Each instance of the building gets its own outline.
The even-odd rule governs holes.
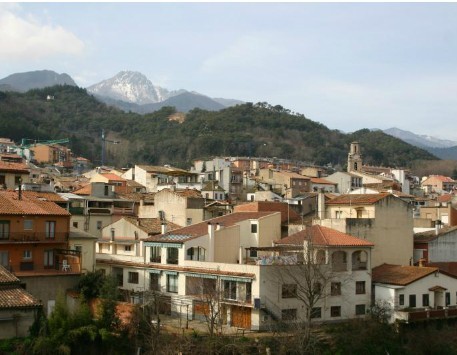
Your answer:
[[[57,144],[42,144],[38,143],[29,147],[29,148],[33,153],[34,160],[39,163],[49,163],[53,164],[58,163],[68,163],[70,167],[73,165],[72,160],[72,153],[70,149],[64,146]]]
[[[76,286],[81,273],[80,252],[70,249],[69,242],[70,213],[65,209],[52,202],[60,199],[57,194],[23,191],[0,191],[0,264],[9,270],[25,284],[27,291],[42,301],[45,308],[49,313],[53,308],[59,287],[64,290]]]
[[[0,189],[9,189],[13,190],[18,187],[22,183],[26,183],[30,182],[30,170],[25,163],[21,163],[15,162],[11,162],[0,160]]]
[[[29,330],[33,323],[37,320],[39,311],[43,307],[39,300],[24,289],[21,285],[21,281],[4,267],[0,265],[0,339],[8,339],[20,337],[25,337],[29,335]]]
[[[324,178],[327,180],[336,183],[336,190],[335,192],[344,194],[348,193],[353,190],[357,189],[363,186],[362,183],[362,178],[361,176],[346,172],[336,172]]]
[[[311,187],[310,178],[294,172],[271,169],[260,169],[257,181],[266,190],[270,190],[287,198],[293,198],[307,192],[309,192]]]
[[[360,144],[357,142],[352,142],[350,145],[350,150],[348,154],[347,168],[347,172],[349,173],[356,172],[361,172],[362,170],[362,157],[360,149]]]
[[[379,194],[341,195],[325,202],[320,198],[318,204],[318,212],[319,218],[314,220],[313,224],[319,224],[371,242],[375,245],[372,252],[372,266],[378,266],[386,262],[401,265],[411,265],[413,258],[413,218],[410,204],[403,200],[389,193],[379,193]]]
[[[389,322],[397,321],[410,322],[422,320],[441,318],[457,317],[456,299],[457,291],[457,281],[456,277],[451,276],[434,267],[400,266],[401,265],[382,264],[372,270],[372,278],[376,303],[390,312]]]
[[[426,265],[433,263],[444,263],[457,262],[457,227],[452,227],[438,228],[438,225],[435,229],[428,231],[414,234],[414,262],[415,264],[420,262]]]
[[[450,192],[454,190],[457,186],[457,182],[454,180],[452,178],[440,175],[430,175],[430,176],[422,180],[421,185],[422,189],[423,189],[428,193],[440,193]]]

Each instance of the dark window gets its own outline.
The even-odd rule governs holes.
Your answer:
[[[161,247],[155,246],[151,247],[150,248],[151,253],[150,258],[150,262],[154,262],[159,263],[161,262]]]
[[[331,285],[331,296],[336,296],[341,295],[341,282],[332,282]]]
[[[316,294],[320,294],[322,290],[322,284],[319,282],[314,282],[313,287],[313,292]]]
[[[297,295],[297,284],[283,284],[282,287],[282,298],[295,298]]]
[[[24,220],[24,230],[33,230],[33,220]]]
[[[128,282],[134,284],[138,284],[139,282],[139,276],[138,272],[129,272],[128,275]]]
[[[55,238],[56,221],[46,221],[45,228],[46,234],[46,238],[50,238],[51,239]]]
[[[9,238],[10,228],[10,221],[0,221],[0,239],[7,239]]]
[[[404,294],[400,294],[399,297],[399,305],[404,305]]]
[[[44,268],[52,268],[54,265],[54,251],[52,250],[45,250],[44,253]]]
[[[155,273],[151,273],[149,274],[150,278],[150,285],[149,289],[151,290],[158,291],[160,290],[160,274]]]
[[[283,309],[281,312],[281,319],[286,321],[295,320],[297,317],[297,310],[295,309]]]
[[[73,226],[74,228],[78,228],[78,222],[73,222]]]
[[[355,308],[356,315],[365,315],[366,313],[366,306],[363,304],[359,305],[356,305]]]
[[[446,306],[450,305],[451,301],[450,300],[451,297],[450,292],[446,292],[445,297],[445,304]]]
[[[339,306],[332,306],[331,309],[331,317],[340,317],[341,315],[341,307]]]
[[[224,281],[224,298],[234,300],[236,300],[237,292],[237,286],[235,281]]]
[[[311,318],[321,318],[322,316],[321,307],[314,307],[313,309],[312,307],[311,314]]]
[[[251,249],[250,250],[249,256],[252,258],[256,258],[257,256],[257,250]]]
[[[409,295],[409,307],[416,307],[416,296],[414,293],[413,295]]]
[[[178,291],[178,275],[167,275],[167,292],[173,293],[177,293]]]
[[[257,233],[258,227],[259,226],[255,223],[254,223],[252,224],[251,225],[251,233]]]
[[[356,294],[364,294],[366,293],[365,288],[365,281],[357,281],[356,284]]]
[[[252,301],[252,284],[250,283],[246,283],[246,302],[251,303]]]
[[[178,264],[178,248],[167,248],[167,264]]]
[[[127,245],[125,246],[124,247],[124,251],[131,251],[131,245]]]
[[[0,251],[0,265],[5,267],[8,268],[9,266],[9,255],[8,251]]]
[[[424,307],[428,307],[429,305],[429,294],[423,294],[422,297],[422,306]]]

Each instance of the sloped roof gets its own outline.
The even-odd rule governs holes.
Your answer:
[[[404,286],[412,283],[433,273],[440,270],[436,267],[428,267],[408,266],[404,266],[387,264],[383,264],[372,269],[372,282],[379,283]]]
[[[23,308],[37,307],[41,306],[41,302],[25,290],[20,286],[20,280],[5,268],[0,265],[0,309]]]
[[[123,182],[127,180],[119,176],[115,174],[111,173],[101,173],[100,175],[106,178],[110,181],[119,181]]]
[[[124,219],[138,227],[140,229],[149,234],[160,234],[162,231],[162,221],[158,218],[141,218],[131,217],[125,216]],[[172,222],[165,221],[166,227],[168,231],[173,231],[182,227]]]
[[[436,198],[436,201],[441,203],[450,202],[451,202],[455,195],[451,194],[443,194],[445,195],[441,195]]]
[[[10,272],[4,267],[1,264],[0,267],[0,285],[15,283],[19,283],[20,281],[15,275]]]
[[[311,183],[316,184],[320,184],[333,185],[337,185],[337,183],[327,180],[323,178],[311,178]]]
[[[17,192],[13,194],[9,191],[0,191],[0,214],[7,215],[51,215],[70,216],[71,214],[66,210],[53,202],[47,201],[42,201],[38,199],[27,199],[26,197],[20,200],[19,200]]]
[[[98,237],[94,235],[81,230],[73,227],[70,227],[69,239],[98,239]]]
[[[42,201],[61,202],[65,202],[65,198],[64,200],[59,194],[52,192],[46,192],[28,191],[24,191],[24,190],[21,192],[22,196],[22,200],[37,200]],[[3,196],[7,196],[10,198],[17,198],[18,196],[18,191],[16,190],[5,190],[1,193],[5,195]]]
[[[29,173],[29,169],[27,165],[23,163],[9,162],[1,161],[0,159],[0,171],[7,171],[20,173],[27,174]]]
[[[216,224],[218,223],[223,226],[226,227],[232,226],[242,221],[252,219],[257,219],[279,212],[236,212],[228,215],[215,218],[188,226],[156,236],[153,236],[145,240],[151,242],[163,242],[182,243],[188,240],[203,236],[208,234],[208,223]]]
[[[370,242],[338,231],[333,229],[318,225],[314,225],[275,242],[277,245],[303,245],[305,240],[311,239],[313,245],[320,246],[345,247],[371,247],[375,245]]]
[[[85,185],[78,189],[73,191],[74,194],[79,195],[85,195],[90,196],[92,192],[91,183],[89,183]]]
[[[454,227],[445,227],[438,229],[438,233],[437,234],[435,229],[433,230],[417,233],[414,234],[414,242],[423,243],[427,243],[436,239],[440,237],[456,230],[457,230],[457,226],[452,226]]]
[[[146,171],[149,173],[162,174],[175,176],[186,175],[197,175],[196,173],[192,173],[186,170],[172,167],[164,166],[157,166],[141,165],[137,165],[137,167]]]
[[[202,191],[216,191],[225,192],[225,190],[221,187],[220,186],[217,181],[209,181],[202,187]]]
[[[123,193],[119,192],[117,194],[119,198],[130,200],[135,202],[139,202],[143,200],[147,203],[153,203],[155,198],[156,192],[143,193],[137,192]]]
[[[449,177],[441,175],[430,175],[428,178],[423,181],[423,183],[427,181],[429,179],[435,179],[442,182],[449,182],[451,183],[456,182],[456,181]]]
[[[341,195],[325,202],[328,205],[372,205],[389,196],[393,196],[389,193],[381,193],[377,194],[349,194]]]

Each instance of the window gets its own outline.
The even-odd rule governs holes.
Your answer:
[[[188,226],[192,224],[192,218],[187,218],[186,221],[186,225]]]
[[[257,250],[253,249],[250,249],[249,256],[249,257],[253,258],[257,258]]]
[[[73,222],[73,226],[74,228],[78,228],[78,222]]]
[[[10,221],[0,221],[0,239],[8,239],[9,237],[10,225]]]
[[[167,248],[167,264],[178,264],[178,248]]]
[[[0,175],[0,187],[4,187],[2,186],[6,185],[6,180],[5,175]]]
[[[32,251],[30,250],[24,250],[23,253],[23,259],[31,259],[32,257]]]
[[[365,286],[365,281],[357,281],[356,284],[356,294],[364,294],[366,293]]]
[[[127,245],[125,246],[124,247],[124,251],[131,251],[131,245]]]
[[[74,248],[75,250],[81,253],[82,251],[82,245],[75,245]]]
[[[313,287],[313,292],[316,294],[320,294],[322,290],[322,284],[319,282],[314,282]]]
[[[416,307],[416,296],[414,293],[413,295],[409,295],[409,307]]]
[[[104,195],[107,196],[108,196],[109,192],[109,187],[110,186],[106,185],[104,187]]]
[[[174,275],[168,274],[167,277],[167,292],[173,293],[177,293],[178,291],[178,275]]]
[[[7,268],[9,267],[9,256],[8,251],[0,251],[0,265],[1,265]]]
[[[404,294],[400,294],[399,297],[399,305],[403,306],[404,304]]]
[[[422,306],[424,307],[428,307],[429,305],[429,294],[423,294],[422,297]]]
[[[138,272],[128,272],[128,282],[134,284],[138,284],[139,282],[139,276]]]
[[[297,310],[295,309],[283,309],[281,312],[281,319],[285,321],[295,320],[297,317]]]
[[[321,318],[322,316],[322,314],[321,307],[314,307],[313,309],[312,307],[311,314],[311,318],[313,319],[317,318]]]
[[[251,233],[257,233],[258,227],[259,226],[255,223],[252,223],[251,226]]]
[[[236,300],[237,298],[237,285],[235,281],[224,281],[224,298],[227,299]]]
[[[331,296],[337,296],[341,295],[341,282],[332,282],[331,285]]]
[[[359,304],[361,305],[356,305],[355,308],[355,314],[358,315],[365,315],[366,313],[366,305],[364,304]]]
[[[55,238],[55,230],[56,222],[54,221],[46,221],[45,227],[46,237],[47,238],[51,238],[51,239]]]
[[[335,211],[335,218],[337,219],[341,219],[342,217],[342,211]]]
[[[295,298],[297,295],[297,284],[283,284],[282,287],[282,298]]]
[[[332,306],[331,309],[331,317],[340,317],[341,315],[341,307],[339,306]]]
[[[161,262],[161,247],[155,246],[151,247],[150,248],[150,262],[154,262],[159,263]]]
[[[44,267],[47,268],[52,268],[54,265],[54,251],[52,250],[45,250],[44,253]]]
[[[102,221],[98,221],[97,220],[96,225],[97,230],[101,230],[102,228]]]
[[[446,292],[445,295],[445,305],[447,306],[451,304],[450,298],[451,298],[450,292]]]
[[[33,230],[33,220],[24,220],[24,230]]]
[[[150,278],[150,285],[149,289],[152,290],[156,291],[160,291],[160,274],[156,273],[151,273],[149,274]]]
[[[21,176],[15,176],[15,185],[17,185],[21,184],[22,181]]]

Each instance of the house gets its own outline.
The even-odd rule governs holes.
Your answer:
[[[277,241],[275,245],[301,248],[301,253],[290,253],[284,254],[291,256],[304,254],[304,261],[293,266],[287,272],[283,272],[284,267],[273,267],[266,273],[263,281],[265,292],[271,300],[282,308],[282,316],[284,316],[284,308],[289,313],[293,313],[295,319],[305,319],[306,307],[303,307],[303,301],[296,297],[285,296],[285,292],[290,288],[307,290],[305,285],[309,283],[320,283],[324,290],[313,306],[312,312],[314,321],[331,321],[356,318],[365,316],[371,304],[371,250],[373,243],[322,226],[314,225],[303,230]],[[309,258],[313,259],[312,263],[318,264],[318,268],[307,268],[307,262]],[[320,276],[315,278],[309,274],[315,273]],[[268,257],[264,262],[269,263]],[[272,263],[276,262],[274,257]]]
[[[0,339],[8,339],[20,337],[25,337],[29,335],[29,330],[33,323],[37,320],[39,311],[42,307],[41,302],[35,297],[25,290],[21,285],[21,281],[4,267],[0,265]]]
[[[111,173],[99,173],[101,174],[96,174],[90,178],[90,183],[97,182],[101,182],[107,184],[105,185],[110,185],[114,186],[114,192],[117,193],[123,193],[127,192],[127,180],[115,174]]]
[[[323,178],[311,177],[310,180],[310,191],[316,192],[321,191],[325,192],[326,193],[335,193],[336,191],[336,183],[329,180]]]
[[[438,197],[433,200],[429,200],[427,206],[420,206],[419,215],[419,219],[424,219],[430,221],[431,226],[439,225],[450,226],[457,226],[457,209],[453,206],[453,202],[454,196],[450,194],[446,194]]]
[[[438,318],[457,317],[456,299],[457,291],[457,278],[440,271],[437,267],[404,266],[388,264],[382,264],[372,269],[372,279],[375,298],[375,303],[389,310],[391,314],[390,318],[390,322],[397,321],[410,322]]]
[[[336,183],[336,192],[341,193],[347,193],[358,188],[362,187],[362,178],[361,176],[346,172],[336,172],[324,178],[327,180]]]
[[[70,249],[79,252],[80,257],[81,273],[95,272],[95,261],[96,257],[95,252],[96,248],[97,236],[88,233],[73,227],[70,227],[69,239],[69,243]]]
[[[271,190],[276,193],[288,198],[292,198],[310,191],[310,178],[294,172],[286,171],[282,171],[271,169],[260,169],[257,181],[260,185],[265,187],[266,190]]]
[[[62,194],[63,197],[70,202],[70,209],[72,212],[71,223],[73,227],[82,230],[98,237],[101,236],[101,231],[103,227],[108,225],[124,216],[132,216],[135,212],[135,202],[128,199],[121,198],[115,193],[113,185],[101,182],[93,182],[80,189],[74,191],[70,194]]]
[[[323,196],[318,198],[318,218],[313,220],[313,224],[319,224],[371,242],[375,245],[372,252],[372,266],[378,266],[386,262],[401,265],[409,265],[413,259],[413,219],[411,211],[411,205],[405,201],[389,193],[381,193],[377,194],[362,194],[358,195],[348,194],[339,196],[324,202]]]
[[[33,153],[34,159],[39,163],[49,163],[53,164],[61,162],[69,163],[72,167],[72,154],[71,149],[61,145],[57,144],[42,144],[38,143],[29,147],[29,148]]]
[[[217,200],[221,201],[222,200],[226,200],[226,194],[224,189],[219,185],[217,180],[213,180],[205,183],[203,185],[201,189],[202,196],[206,199]]]
[[[0,160],[0,188],[13,190],[17,187],[22,183],[26,183],[30,181],[30,170],[27,165],[23,163],[11,162],[7,162]]]
[[[457,227],[452,227],[438,228],[438,226],[432,230],[414,234],[414,264],[421,262],[427,265],[431,263],[442,263],[457,262]]]
[[[216,180],[221,188],[227,193],[231,192],[232,165],[229,159],[225,158],[213,158],[215,159],[205,161],[201,160],[194,161],[194,165],[191,169],[191,173],[196,173],[198,176],[198,180],[204,183]]]
[[[422,179],[421,185],[422,189],[428,193],[432,193],[434,192],[439,193],[450,192],[454,190],[457,186],[457,181],[453,180],[452,178],[440,175],[431,175]]]
[[[60,197],[56,194],[6,190],[0,192],[0,264],[12,272],[15,276],[19,277],[29,292],[42,301],[47,311],[51,311],[55,303],[56,296],[59,288],[65,289],[73,287],[77,284],[81,272],[80,255],[78,251],[70,249],[69,242],[70,212],[54,203]]]
[[[163,189],[175,187],[177,189],[183,189],[187,188],[192,189],[201,189],[201,183],[198,179],[198,174],[181,169],[168,166],[158,166],[136,165],[124,173],[121,177],[128,180],[133,180],[146,187],[147,192],[157,192]]]

